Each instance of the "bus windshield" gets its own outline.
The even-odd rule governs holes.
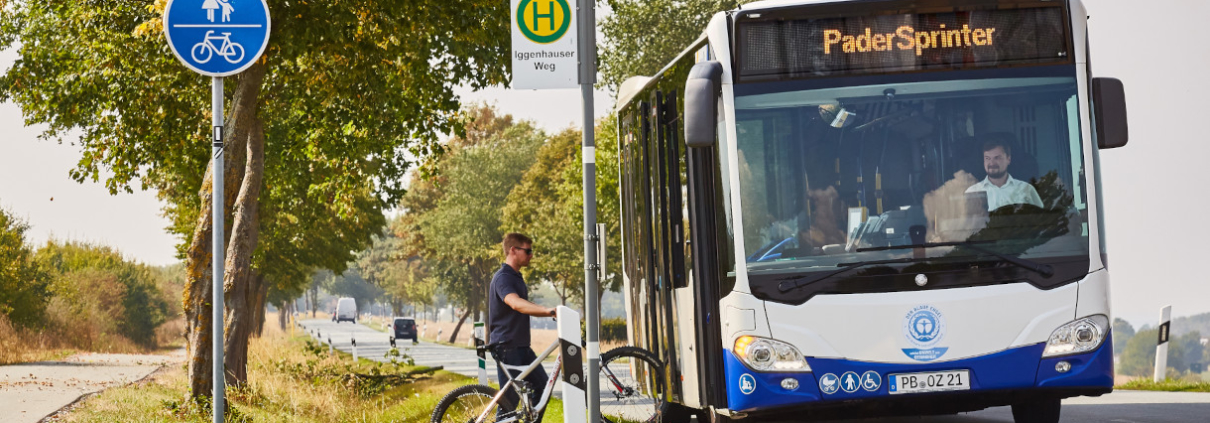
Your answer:
[[[856,263],[900,260],[904,263],[985,259],[988,252],[1032,261],[1076,256],[1086,261],[1089,249],[1084,172],[1076,78],[1071,67],[1036,67],[1031,70],[1012,69],[850,78],[829,87],[820,82],[796,81],[737,85],[735,104],[743,247],[750,275],[832,271]]]

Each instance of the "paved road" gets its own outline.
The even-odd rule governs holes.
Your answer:
[[[1064,401],[1062,411],[1062,422],[1067,423],[1201,423],[1210,422],[1210,393],[1179,393],[1132,391],[1116,391],[1111,394],[1100,397],[1087,397],[1071,398]],[[1013,423],[1009,407],[998,407],[977,412],[952,416],[874,419],[852,420],[844,422],[853,423]]]
[[[166,363],[184,361],[184,349],[170,355],[142,355],[81,353],[61,361],[43,362],[0,366],[0,423],[35,423],[86,395],[114,386],[119,386],[142,379]]]
[[[1117,391],[1111,394],[1096,398],[1084,397],[1064,400],[1062,422],[1067,423],[1210,423],[1210,393],[1171,393],[1132,391]],[[356,337],[359,356],[379,361],[386,361],[383,357],[389,348],[388,335],[361,325],[346,323],[337,324],[326,320],[308,320],[300,323],[311,332],[318,330],[326,344],[329,335],[335,347],[351,353],[351,337]],[[418,365],[443,365],[445,369],[469,376],[476,376],[477,365],[474,351],[469,349],[425,343],[413,346],[400,342],[401,351],[414,357]],[[1013,423],[1010,408],[998,407],[971,413],[949,416],[848,420],[844,422],[879,423]],[[488,370],[496,368],[489,355]],[[495,382],[495,371],[489,371],[490,378]],[[549,362],[546,367],[549,374],[552,366]]]
[[[380,362],[390,362],[385,356],[390,349],[389,335],[359,324],[353,324],[348,322],[336,323],[329,320],[313,319],[299,322],[313,338],[318,334],[320,340],[325,344],[330,340],[334,348],[352,354],[352,340],[356,340],[358,356],[364,358]],[[445,370],[477,378],[478,364],[474,349],[470,349],[423,342],[413,345],[408,341],[397,341],[397,346],[401,353],[413,357],[417,365],[432,366],[443,366]],[[497,382],[495,362],[488,353],[487,364],[489,379],[493,382]],[[544,367],[549,375],[553,369],[553,363],[545,363]],[[472,330],[469,325],[462,330]]]

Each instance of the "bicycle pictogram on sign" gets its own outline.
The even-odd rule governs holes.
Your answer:
[[[245,52],[243,46],[230,40],[230,32],[224,32],[222,36],[212,36],[214,31],[212,30],[207,32],[202,42],[195,44],[191,50],[191,56],[197,63],[202,64],[209,62],[209,61],[215,53],[231,63],[238,63],[243,59]],[[221,47],[216,47],[212,40],[222,40]]]

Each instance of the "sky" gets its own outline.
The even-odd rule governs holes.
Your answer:
[[[1101,153],[1114,314],[1137,325],[1156,323],[1161,306],[1172,305],[1174,317],[1210,312],[1210,284],[1198,263],[1210,257],[1210,228],[1199,223],[1198,214],[1210,206],[1206,193],[1194,191],[1204,176],[1194,171],[1210,167],[1210,137],[1204,136],[1210,116],[1210,78],[1204,77],[1210,69],[1210,44],[1202,42],[1193,29],[1202,27],[1202,17],[1210,15],[1210,2],[1203,0],[1087,0],[1093,74],[1119,78],[1125,85],[1130,121],[1130,145]],[[162,206],[151,191],[110,196],[101,183],[78,184],[67,176],[81,156],[76,147],[37,139],[43,128],[24,126],[20,109],[11,103],[0,104],[0,207],[30,223],[29,242],[40,245],[50,238],[101,243],[115,247],[131,258],[154,265],[173,263],[177,239],[165,230],[169,222],[160,215]],[[487,102],[518,118],[532,120],[549,132],[580,125],[582,114],[579,90],[522,91],[494,88],[476,92],[460,88],[458,92],[465,102]],[[594,104],[597,117],[607,114],[614,104],[610,93],[597,91]],[[0,52],[0,70],[7,70],[16,58],[14,51]]]

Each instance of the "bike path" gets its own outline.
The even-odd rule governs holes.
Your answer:
[[[358,356],[375,361],[386,363],[390,361],[385,355],[390,350],[389,335],[359,324],[354,324],[346,322],[338,323],[322,319],[302,320],[300,324],[314,339],[318,333],[320,343],[326,344],[331,341],[332,347],[341,351],[352,354],[353,350],[352,340],[356,340]],[[473,349],[423,342],[413,345],[410,341],[398,340],[397,346],[400,353],[412,357],[417,365],[428,366],[443,366],[444,370],[472,377],[478,377],[478,365],[476,353]],[[496,375],[496,365],[490,354],[487,354],[487,371],[490,382],[498,383]],[[548,375],[554,371],[553,362],[546,362],[542,364]],[[469,324],[462,330],[471,330]],[[560,391],[556,387],[556,395]]]

